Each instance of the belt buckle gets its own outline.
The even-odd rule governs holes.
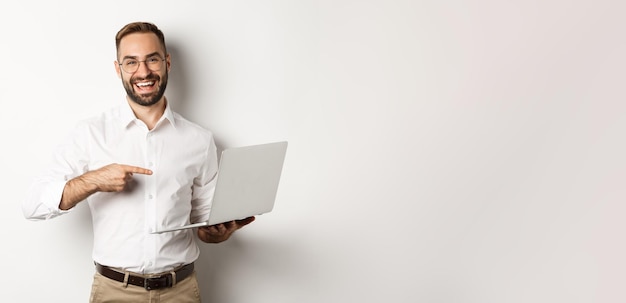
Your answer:
[[[159,289],[167,287],[170,287],[172,282],[171,275],[172,274],[169,274],[158,277],[146,278],[144,278],[144,288],[149,291],[152,290]]]

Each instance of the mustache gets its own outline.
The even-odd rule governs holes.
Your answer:
[[[130,80],[131,83],[135,83],[141,81],[159,81],[161,77],[155,74],[150,74],[145,77],[132,77]]]

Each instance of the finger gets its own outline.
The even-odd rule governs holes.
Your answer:
[[[226,225],[224,224],[219,224],[217,227],[219,232],[222,234],[226,232],[228,229]]]
[[[121,165],[123,170],[128,173],[136,173],[140,174],[151,175],[153,172],[151,170],[144,168],[135,166],[125,165]]]
[[[230,229],[234,226],[236,226],[235,221],[227,221],[229,222],[224,222],[223,224],[225,228],[226,229]]]
[[[208,229],[211,234],[215,234],[219,232],[219,226],[217,225],[211,225],[213,226],[209,226]]]
[[[251,223],[255,220],[255,217],[253,216],[245,218],[244,219],[238,220],[235,221],[238,228],[240,228]]]

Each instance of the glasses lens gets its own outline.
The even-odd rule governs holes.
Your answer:
[[[139,61],[134,59],[124,59],[121,65],[125,72],[126,71],[128,73],[133,73],[137,71],[139,65]]]
[[[162,61],[161,58],[157,57],[153,57],[146,59],[146,61],[145,62],[149,69],[153,71],[159,71],[162,65]]]

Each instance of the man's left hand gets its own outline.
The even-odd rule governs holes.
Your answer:
[[[254,221],[256,217],[252,216],[247,218],[239,220],[235,220],[227,222],[204,227],[200,227],[197,232],[199,239],[207,243],[219,243],[225,241],[237,230]]]

